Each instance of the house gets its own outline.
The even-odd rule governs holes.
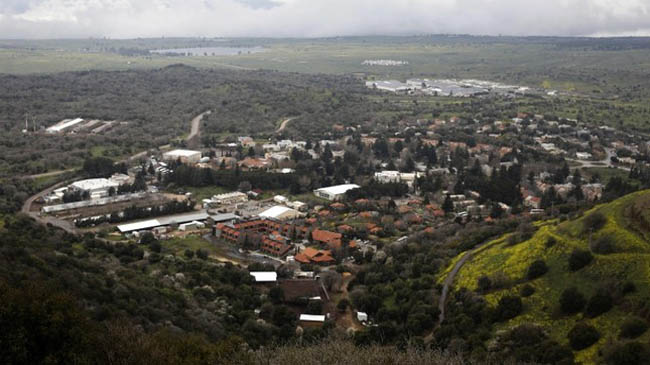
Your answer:
[[[315,264],[335,264],[335,259],[331,255],[331,251],[327,250],[317,250],[313,248],[309,247],[296,255],[295,256],[295,261],[306,264],[314,263]]]
[[[319,197],[329,200],[333,201],[340,200],[344,198],[347,191],[354,189],[360,188],[360,186],[355,184],[343,184],[334,186],[326,187],[314,190],[314,194]]]
[[[328,245],[331,248],[337,248],[341,246],[342,233],[332,232],[328,231],[319,229],[314,229],[312,233],[311,237],[315,243],[324,244]]]
[[[368,321],[368,317],[367,313],[363,312],[357,312],[357,320],[360,322],[366,322]]]
[[[250,169],[248,170],[263,169],[267,169],[271,168],[272,164],[269,160],[256,158],[247,157],[240,161],[239,160],[238,165],[243,168]]]
[[[592,158],[592,154],[587,152],[576,152],[576,158],[580,160],[588,160]]]
[[[163,153],[162,159],[166,161],[175,161],[180,160],[180,162],[187,164],[192,164],[199,163],[201,158],[201,151],[178,149]]]

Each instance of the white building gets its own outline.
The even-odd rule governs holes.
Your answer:
[[[354,189],[360,188],[360,186],[355,184],[344,184],[328,187],[326,187],[314,190],[314,194],[317,196],[325,199],[334,201],[343,199],[347,191]]]
[[[197,221],[192,221],[192,222],[180,224],[178,228],[180,231],[184,231],[205,228],[205,223]]]
[[[250,272],[250,275],[255,279],[253,280],[257,283],[269,283],[276,282],[277,280],[277,273],[275,272],[253,271],[254,272]]]
[[[367,313],[363,312],[357,312],[357,320],[360,322],[366,322],[368,321],[368,317]]]
[[[120,184],[119,182],[104,178],[95,178],[93,179],[89,179],[77,181],[71,184],[70,184],[69,188],[73,190],[81,191],[89,194],[90,198],[93,199],[105,197],[109,195],[109,190],[112,188],[117,189]]]
[[[77,118],[75,119],[66,119],[46,129],[47,134],[48,133],[59,133],[64,131],[69,128],[74,126],[84,121],[85,120],[81,118]]]
[[[387,91],[396,93],[401,92],[407,92],[414,88],[413,86],[396,80],[387,80],[383,81],[370,81],[366,82],[366,86],[370,88],[375,88],[379,90]]]
[[[214,204],[223,205],[229,205],[246,202],[248,201],[248,195],[242,192],[229,192],[231,193],[226,193],[212,196],[211,200]]]
[[[175,161],[180,159],[181,162],[189,164],[194,163],[198,163],[201,158],[201,151],[178,149],[167,152],[163,154],[163,160],[168,161]]]
[[[592,158],[592,154],[587,152],[576,152],[576,155],[577,159],[582,160],[588,160]]]
[[[410,187],[416,179],[420,174],[416,172],[412,173],[402,173],[398,171],[386,170],[380,172],[376,172],[374,176],[376,181],[383,183],[406,183]]]
[[[277,205],[279,206],[274,206],[258,214],[259,218],[267,218],[279,220],[288,220],[298,218],[303,215],[303,214],[296,210],[285,206],[281,206]]]
[[[273,201],[279,204],[286,204],[288,200],[285,196],[280,195],[276,195],[273,197]]]

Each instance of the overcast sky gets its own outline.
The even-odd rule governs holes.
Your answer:
[[[577,36],[650,35],[650,0],[0,0],[0,38],[71,38],[102,37],[121,38],[173,36],[233,37],[240,36],[291,37],[312,37],[354,35],[399,35],[440,33],[494,35],[548,35]]]

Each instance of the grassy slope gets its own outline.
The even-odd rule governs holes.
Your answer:
[[[531,297],[523,298],[525,308],[523,314],[506,323],[499,325],[499,330],[523,323],[537,323],[545,327],[553,338],[562,343],[568,343],[566,335],[576,322],[583,320],[582,315],[564,316],[558,310],[559,297],[564,289],[575,285],[587,297],[591,296],[601,285],[618,281],[633,281],[638,291],[625,297],[626,301],[634,303],[646,301],[650,296],[650,243],[636,232],[636,226],[623,213],[632,204],[647,205],[650,201],[650,191],[643,191],[628,195],[611,203],[593,208],[602,212],[608,219],[607,224],[598,232],[593,235],[593,239],[609,234],[613,235],[619,252],[608,255],[597,255],[590,265],[574,273],[568,271],[568,256],[575,248],[588,248],[588,238],[581,237],[582,222],[583,218],[554,225],[543,225],[532,239],[514,246],[507,246],[506,240],[498,240],[473,258],[459,273],[454,286],[476,289],[478,278],[483,275],[492,275],[501,272],[514,281],[523,278],[530,263],[537,259],[544,259],[549,267],[548,274],[529,283],[537,290]],[[576,354],[576,360],[589,363],[596,360],[598,348],[609,341],[617,338],[621,324],[629,315],[616,306],[611,311],[593,319],[585,319],[597,328],[601,334],[601,339],[597,344]],[[522,282],[509,289],[497,291],[486,295],[486,300],[495,305],[500,297],[510,292],[517,294]],[[548,249],[545,244],[547,237],[556,237],[557,244]],[[650,331],[638,339],[642,342],[650,341]]]

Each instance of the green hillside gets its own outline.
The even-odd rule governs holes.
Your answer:
[[[575,353],[576,362],[591,363],[601,362],[610,347],[623,340],[620,336],[622,324],[631,318],[638,317],[647,323],[650,293],[650,191],[646,190],[628,195],[610,203],[598,206],[576,219],[562,222],[552,221],[543,223],[531,239],[514,245],[506,236],[494,241],[474,253],[474,257],[462,267],[454,282],[454,289],[465,288],[482,293],[490,305],[496,307],[499,299],[506,295],[521,296],[523,307],[523,312],[514,318],[496,325],[497,331],[508,329],[521,324],[532,323],[542,326],[548,333],[550,337],[561,344],[569,344],[568,333],[579,322],[590,324],[600,333],[600,339],[594,344]],[[600,292],[613,298],[613,308],[599,315],[586,315],[588,304],[576,314],[567,314],[561,310],[560,299],[564,290],[575,286],[588,302],[593,295]],[[572,272],[569,267],[569,259],[574,250],[590,251],[593,257],[589,264]],[[549,270],[541,276],[531,280],[527,278],[529,268],[535,260],[543,260]],[[650,331],[646,331],[634,340],[646,344],[650,339]],[[531,285],[535,289],[532,295],[523,298],[522,287]],[[479,281],[482,277],[484,285],[479,288]],[[491,283],[491,289],[485,282]]]

